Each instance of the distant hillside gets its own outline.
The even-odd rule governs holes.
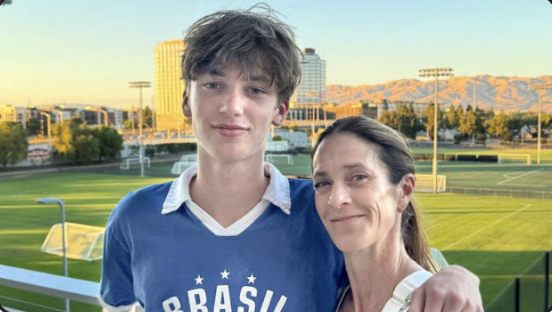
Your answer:
[[[528,85],[538,83],[552,83],[552,76],[542,76],[534,78],[522,77],[495,77],[487,75],[471,77],[454,77],[439,80],[439,103],[452,103],[457,106],[460,102],[464,107],[472,103],[473,85],[476,84],[476,102],[478,107],[486,109],[492,107],[495,111],[536,110],[538,100],[536,91],[527,90]],[[354,102],[361,100],[372,100],[378,102],[385,98],[391,101],[404,101],[427,102],[434,101],[434,80],[404,79],[377,85],[351,86],[331,85],[327,86],[328,101],[340,104]],[[543,95],[541,101],[543,110],[552,111],[552,89],[548,89]]]

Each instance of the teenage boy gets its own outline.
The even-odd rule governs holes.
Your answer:
[[[189,169],[173,182],[149,186],[126,196],[113,211],[106,229],[100,298],[105,308],[111,311],[128,311],[137,301],[146,311],[181,312],[254,312],[334,312],[339,288],[346,283],[342,257],[333,245],[316,213],[312,182],[304,180],[287,179],[272,165],[264,163],[264,148],[270,125],[281,126],[289,109],[288,102],[300,78],[299,51],[290,27],[274,17],[269,8],[256,6],[263,11],[220,11],[202,18],[191,26],[185,38],[186,49],[182,58],[182,73],[185,84],[183,99],[183,114],[192,118],[198,144],[198,165]],[[438,273],[417,294],[409,311],[479,311],[478,279],[462,268],[455,267]]]

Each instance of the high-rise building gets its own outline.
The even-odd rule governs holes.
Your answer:
[[[301,80],[300,83],[291,99],[291,105],[312,104],[320,104],[326,102],[326,61],[320,58],[320,56],[316,54],[314,48],[306,48],[304,51],[304,59],[300,60],[302,72]]]
[[[187,129],[188,123],[182,112],[182,96],[184,89],[184,83],[181,72],[181,58],[184,48],[183,40],[174,40],[170,41],[164,41],[155,47],[155,103],[156,123],[157,129],[161,130],[180,129]]]

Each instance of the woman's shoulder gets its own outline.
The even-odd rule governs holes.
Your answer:
[[[410,304],[411,298],[412,293],[433,275],[430,271],[421,270],[413,273],[404,278],[395,288],[392,298],[389,299],[384,308],[381,312],[407,312]]]

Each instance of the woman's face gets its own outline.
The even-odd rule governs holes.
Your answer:
[[[400,187],[392,185],[389,180],[388,169],[379,158],[379,149],[377,145],[366,141],[353,134],[346,133],[332,134],[323,140],[313,158],[313,173],[315,189],[316,208],[326,228],[337,247],[344,252],[350,252],[366,248],[377,242],[400,234],[400,218],[399,200],[401,196]]]

